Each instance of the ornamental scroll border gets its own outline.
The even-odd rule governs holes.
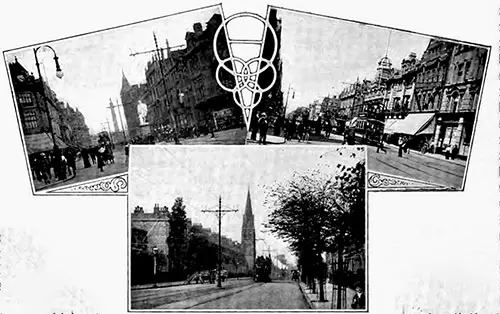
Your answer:
[[[100,179],[91,181],[76,185],[66,187],[58,189],[48,191],[44,194],[70,194],[74,193],[84,195],[95,194],[128,195],[128,173],[124,173]]]

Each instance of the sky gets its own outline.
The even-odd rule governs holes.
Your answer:
[[[133,211],[136,206],[142,206],[145,212],[153,212],[154,203],[171,208],[176,197],[183,197],[188,217],[195,223],[199,223],[215,232],[219,229],[216,213],[203,213],[202,210],[217,210],[219,194],[221,196],[223,209],[238,209],[238,212],[226,213],[222,220],[222,234],[236,241],[241,242],[241,230],[248,188],[250,189],[256,234],[256,238],[264,241],[257,241],[257,254],[262,254],[269,246],[272,255],[283,254],[291,263],[295,260],[289,249],[287,244],[276,238],[263,227],[272,208],[264,206],[265,192],[270,185],[290,179],[294,172],[318,169],[327,163],[331,165],[343,164],[352,165],[366,156],[351,147],[341,148],[349,152],[357,152],[357,158],[350,158],[348,153],[338,154],[338,148],[312,146],[279,148],[281,147],[237,146],[184,146],[180,147],[146,146],[132,146],[130,169],[129,211]]]
[[[285,98],[289,86],[296,92],[293,100],[290,95],[287,111],[292,111],[300,106],[306,106],[315,100],[319,100],[329,95],[338,95],[347,85],[342,82],[353,83],[358,78],[372,79],[375,75],[378,61],[387,53],[394,67],[400,68],[401,61],[412,52],[417,53],[417,58],[421,57],[429,42],[429,37],[379,27],[279,9],[277,14],[282,20],[281,56],[283,64],[283,71],[282,88]]]
[[[192,31],[193,24],[197,22],[202,23],[204,29],[209,19],[216,13],[221,13],[218,5],[207,8],[189,12],[95,33],[47,43],[56,51],[64,76],[61,80],[55,76],[55,65],[52,52],[45,48],[40,49],[37,55],[41,66],[42,75],[61,100],[69,103],[71,107],[76,107],[84,114],[87,124],[93,133],[97,133],[102,130],[107,118],[113,131],[113,124],[109,107],[110,98],[114,103],[119,100],[122,80],[122,69],[131,84],[145,82],[145,70],[147,63],[152,58],[152,54],[145,54],[133,57],[129,54],[154,49],[153,31],[155,32],[160,47],[165,47],[167,38],[171,47],[184,44],[186,31]],[[7,62],[12,62],[16,56],[18,61],[38,78],[33,50],[37,45],[4,54]],[[123,118],[123,110],[120,109]]]

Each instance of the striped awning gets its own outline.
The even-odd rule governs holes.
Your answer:
[[[39,133],[37,134],[25,135],[25,141],[28,154],[38,153],[40,152],[49,151],[53,149],[54,143],[50,134],[46,133]],[[56,136],[56,143],[59,148],[66,148],[68,145],[61,140],[60,138]]]
[[[434,134],[434,113],[415,113],[413,114],[409,114],[403,119],[388,119],[385,124],[384,133],[389,134],[397,133],[402,134],[411,135],[430,134]]]

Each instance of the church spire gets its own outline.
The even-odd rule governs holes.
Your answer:
[[[247,197],[245,211],[244,215],[248,217],[249,218],[253,216],[251,201],[250,187],[248,185]]]
[[[243,216],[241,244],[241,248],[246,260],[247,264],[247,270],[250,274],[252,272],[255,264],[256,253],[254,216],[253,216],[251,200],[250,187],[248,187],[246,204],[245,207],[245,211]]]
[[[124,72],[122,68],[122,88],[121,86],[122,91],[127,89],[130,88],[130,85],[127,78],[126,77]]]

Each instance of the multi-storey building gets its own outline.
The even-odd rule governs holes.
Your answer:
[[[234,119],[233,124],[237,123],[238,117],[241,117],[241,111],[232,98],[232,94],[223,90],[218,84],[215,77],[216,69],[218,65],[214,53],[213,41],[215,33],[222,21],[221,15],[215,13],[206,24],[205,30],[201,23],[194,23],[192,32],[187,32],[185,38],[185,48],[172,50],[167,42],[166,56],[162,51],[149,62],[145,71],[147,86],[145,93],[149,98],[148,107],[150,123],[155,131],[160,130],[168,125],[175,128],[180,128],[206,124],[213,120],[212,112],[227,109],[232,110]],[[229,54],[226,40],[218,40],[217,49],[221,58],[227,58]]]
[[[142,230],[140,231],[136,231],[137,237],[132,237],[132,254],[152,256],[155,253],[157,258],[156,265],[156,272],[168,272],[168,248],[167,239],[169,232],[169,225],[167,213],[167,209],[165,207],[161,208],[156,204],[152,213],[144,212],[142,207],[137,206],[131,216],[131,224],[132,230]],[[139,238],[139,234],[145,234],[147,238]]]
[[[437,122],[433,140],[433,144],[436,151],[441,151],[447,147],[456,147],[458,150],[458,155],[467,156],[470,148],[475,118],[485,71],[488,55],[488,49],[474,46],[457,44],[453,48],[450,58],[450,65],[447,72],[447,75],[442,94],[438,113],[436,114]]]
[[[59,100],[55,92],[38,78],[36,78],[31,74],[15,58],[15,62],[9,63],[9,69],[23,134],[27,151],[29,155],[37,153],[50,151],[54,148],[54,144],[61,148],[65,148],[69,145],[73,146],[80,147],[90,144],[90,137],[88,127],[86,126],[83,114],[77,110],[74,110],[70,105]]]

